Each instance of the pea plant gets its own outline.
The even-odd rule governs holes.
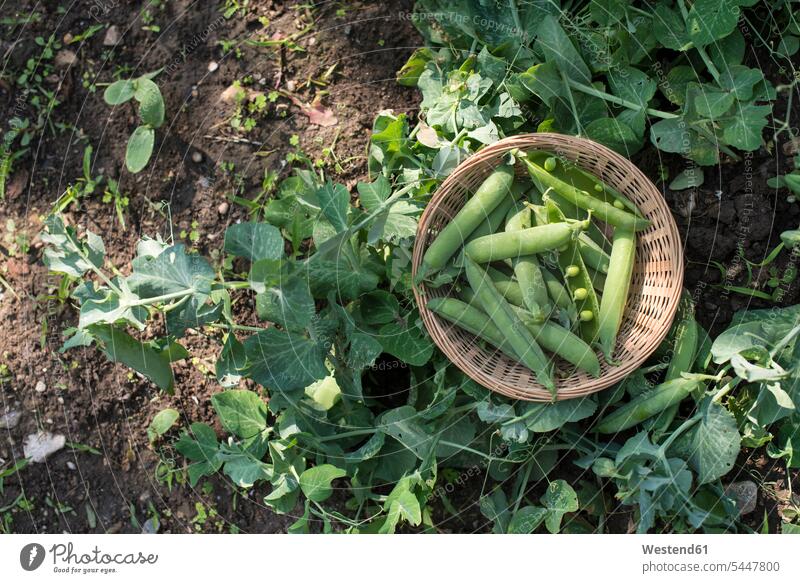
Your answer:
[[[151,157],[155,141],[155,130],[163,124],[165,116],[165,107],[162,95],[158,85],[152,80],[160,71],[156,71],[137,78],[120,80],[111,83],[104,92],[104,99],[107,104],[114,106],[126,103],[133,99],[138,103],[138,113],[142,124],[137,127],[131,135],[128,141],[125,159],[127,169],[133,173],[137,173],[144,169]]]

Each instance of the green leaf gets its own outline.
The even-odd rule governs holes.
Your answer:
[[[206,424],[200,423],[192,423],[188,432],[184,433],[175,444],[176,450],[192,462],[187,469],[190,481],[190,485],[195,486],[201,477],[213,474],[221,467],[222,461],[219,457],[219,447],[214,430]]]
[[[422,366],[428,361],[433,353],[433,345],[429,337],[422,332],[415,326],[405,323],[391,322],[381,327],[379,334],[375,337],[383,347],[384,351],[396,357],[402,361],[415,366]]]
[[[588,137],[607,146],[621,154],[629,156],[640,148],[640,140],[632,129],[625,123],[615,118],[604,117],[593,121],[585,127],[585,132]]]
[[[135,81],[136,90],[135,88],[134,98],[139,102],[139,115],[143,123],[153,128],[158,128],[163,124],[165,115],[165,108],[163,99],[160,91],[157,85],[152,81],[144,77],[141,77]]]
[[[299,479],[300,487],[304,495],[310,500],[316,502],[321,502],[329,498],[333,492],[331,482],[335,479],[343,477],[347,475],[347,471],[330,464],[322,464],[306,470],[301,474]]]
[[[128,140],[125,159],[127,169],[132,173],[138,173],[146,166],[149,161],[153,151],[155,138],[155,131],[150,126],[138,126]]]
[[[559,532],[563,515],[570,512],[576,512],[579,508],[577,495],[573,488],[564,480],[559,479],[550,483],[546,492],[540,500],[547,512],[545,519],[545,526],[550,533],[555,534]]]
[[[432,444],[431,436],[428,430],[419,420],[417,411],[412,407],[406,405],[383,413],[376,421],[376,425],[388,435],[395,439],[412,452],[420,459],[425,459]]]
[[[336,183],[332,183],[329,179],[322,187],[318,189],[316,194],[319,201],[322,212],[337,232],[344,231],[347,227],[347,219],[350,206],[350,195],[344,185]]]
[[[696,47],[709,45],[731,33],[735,28],[740,15],[740,10],[735,0],[695,0],[689,10],[686,27],[690,39]]]
[[[734,65],[720,70],[720,86],[724,89],[732,93],[737,101],[742,102],[748,101],[753,97],[754,87],[759,83],[763,82],[764,78],[763,72],[757,69],[753,69],[742,65]]]
[[[694,167],[691,167],[681,172],[670,182],[669,187],[672,190],[677,191],[697,187],[702,185],[704,181],[704,174],[702,169]]]
[[[264,223],[246,222],[232,225],[225,232],[224,250],[230,254],[248,259],[254,263],[260,260],[280,260],[284,255],[284,242],[279,230],[275,227]]]
[[[262,385],[274,391],[285,392],[303,388],[329,374],[324,362],[326,351],[324,346],[301,335],[270,328],[249,337],[244,343],[246,354],[251,365],[249,376]]]
[[[371,436],[369,440],[356,450],[344,455],[344,459],[346,463],[357,464],[372,458],[379,453],[384,444],[385,440],[386,434],[381,431],[378,431]]]
[[[720,91],[709,90],[696,95],[694,103],[697,113],[701,116],[715,120],[727,112],[734,103],[734,94],[724,91]]]
[[[246,390],[228,390],[211,396],[212,404],[224,428],[242,439],[247,439],[253,437],[267,428],[267,407],[263,400],[254,392]]]
[[[597,407],[597,403],[594,399],[587,397],[560,401],[553,403],[530,403],[522,414],[525,418],[525,422],[528,429],[535,432],[547,432],[561,427],[566,423],[582,420],[592,415]]]
[[[773,112],[770,105],[756,105],[752,103],[744,104],[739,103],[732,115],[730,120],[722,123],[724,140],[727,144],[746,151],[758,150],[762,143],[762,133],[768,122],[768,116]]]
[[[122,330],[108,325],[97,325],[90,328],[91,333],[102,342],[103,350],[110,360],[124,364],[140,373],[152,381],[160,388],[171,393],[174,385],[174,379],[168,355],[140,342]]]
[[[148,439],[152,443],[159,437],[165,434],[175,423],[179,417],[179,413],[177,410],[170,408],[166,408],[157,413],[152,420],[147,430]]]
[[[118,81],[111,83],[106,89],[103,96],[106,103],[110,105],[119,105],[127,102],[134,96],[135,90],[134,82],[131,80],[118,80]]]
[[[239,488],[250,488],[259,481],[264,480],[270,480],[273,476],[273,472],[270,466],[243,449],[237,443],[224,443],[220,445],[219,458],[224,464],[223,471]]]
[[[381,344],[371,336],[367,334],[359,332],[354,332],[350,338],[350,344],[347,359],[347,366],[354,371],[360,371],[365,368],[371,366],[383,351]]]
[[[342,253],[333,261],[320,259],[318,255],[313,256],[305,265],[307,275],[306,278],[310,286],[312,295],[316,298],[327,298],[331,291],[335,290],[336,296],[344,300],[354,299],[366,292],[373,290],[377,287],[379,280],[375,274]]]
[[[682,18],[679,13],[663,4],[658,4],[654,10],[653,27],[653,33],[660,44],[667,48],[680,51],[684,51],[690,48],[692,40],[686,30],[686,26]]]
[[[155,298],[163,295],[183,292],[210,293],[212,284],[215,279],[215,272],[206,259],[198,255],[187,253],[184,245],[179,243],[165,249],[157,256],[139,256],[132,261],[133,272],[126,280],[133,292],[144,298]]]
[[[215,368],[216,377],[221,386],[228,388],[236,386],[240,381],[247,366],[247,360],[244,347],[238,340],[233,333],[229,333],[227,337],[219,358],[216,363]]]
[[[589,85],[592,81],[592,77],[588,67],[559,22],[557,18],[548,14],[542,20],[537,29],[536,47],[544,54],[546,62],[552,62],[570,79]]]
[[[699,484],[709,483],[725,475],[732,469],[740,451],[740,437],[735,417],[727,409],[707,398],[702,404],[698,413],[699,421],[696,425],[678,438],[670,450],[670,455],[676,455],[688,461],[691,467],[696,471]]]
[[[549,515],[548,509],[534,506],[526,506],[521,508],[514,514],[509,523],[508,528],[508,534],[531,534]]]
[[[422,519],[422,510],[419,501],[416,496],[411,490],[411,477],[405,477],[397,483],[388,496],[384,504],[384,510],[387,514],[385,522],[381,530],[382,533],[393,533],[398,523],[403,519],[415,526],[420,524]]]
[[[383,290],[376,290],[362,296],[360,303],[360,313],[364,322],[371,325],[384,324],[394,321],[399,318],[400,308],[399,301],[395,295]]]
[[[532,66],[524,72],[512,77],[509,81],[509,89],[517,100],[523,102],[529,100],[533,94],[552,109],[556,102],[564,99],[566,94],[566,88],[555,64],[549,61]]]
[[[301,331],[307,327],[316,313],[314,301],[309,290],[308,282],[299,273],[290,277],[279,286],[267,288],[265,292],[256,295],[256,307],[259,318],[279,324],[287,330]]]
[[[75,278],[79,278],[90,269],[102,267],[105,255],[105,247],[102,239],[88,230],[83,240],[79,239],[74,228],[66,226],[60,215],[50,215],[45,222],[45,230],[41,236],[42,241],[49,245],[44,251],[44,263],[52,271],[65,274]]]

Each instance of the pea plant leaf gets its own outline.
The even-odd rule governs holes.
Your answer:
[[[740,450],[740,437],[736,421],[733,415],[723,407],[707,398],[701,405],[698,414],[698,424],[677,439],[670,450],[670,454],[686,459],[696,472],[700,484],[709,483],[725,475],[732,469]]]
[[[66,225],[60,215],[51,215],[46,219],[44,231],[41,236],[43,242],[49,245],[44,251],[44,263],[52,271],[62,273],[75,278],[80,277],[90,270],[102,268],[105,255],[105,248],[102,238],[88,230],[83,238],[79,238],[75,229]]]
[[[322,464],[306,470],[300,475],[299,481],[300,487],[306,497],[313,502],[321,502],[326,500],[333,494],[332,480],[346,476],[346,471],[331,464]]]
[[[284,255],[284,243],[280,231],[275,227],[266,223],[245,222],[232,225],[225,231],[224,249],[227,253],[248,259],[254,263],[263,260],[280,260]]]
[[[103,96],[107,104],[112,105],[119,105],[127,102],[134,96],[136,89],[135,84],[133,80],[119,80],[110,84],[106,89]]]
[[[179,418],[179,413],[177,410],[170,408],[165,408],[157,413],[153,418],[147,430],[148,439],[152,443],[165,434],[175,423]]]
[[[316,194],[319,201],[322,212],[336,231],[339,232],[346,230],[350,203],[350,195],[344,185],[327,181],[322,187],[318,189]]]
[[[212,395],[211,400],[212,404],[224,428],[241,439],[247,439],[253,437],[267,428],[267,407],[263,400],[254,392],[247,390],[228,390]]]
[[[695,0],[689,10],[686,22],[686,29],[690,40],[696,46],[706,46],[728,35],[735,29],[740,13],[737,0]]]
[[[273,391],[283,392],[301,389],[328,375],[324,360],[326,352],[325,346],[298,334],[270,328],[249,337],[244,343],[245,351],[250,365],[249,376],[262,385]]]
[[[222,461],[219,456],[219,446],[215,432],[211,427],[203,423],[191,423],[189,430],[183,433],[175,443],[175,449],[191,462],[187,468],[190,485],[196,486],[200,478],[213,474],[222,467]]]
[[[96,325],[88,328],[92,335],[99,340],[102,349],[110,361],[122,363],[140,373],[149,379],[164,391],[172,392],[174,384],[174,378],[168,354],[157,350],[148,344],[140,342],[121,329],[107,325]]]
[[[128,141],[127,146],[125,159],[127,169],[132,173],[137,173],[144,169],[151,157],[154,148],[155,138],[155,132],[153,128],[148,126],[138,126],[131,135]]]
[[[134,97],[139,103],[139,115],[143,123],[154,129],[159,127],[163,124],[165,115],[165,108],[163,99],[160,91],[157,85],[151,80],[145,77],[141,77],[134,82],[135,88]]]
[[[559,532],[564,514],[577,511],[579,507],[577,495],[573,488],[565,480],[559,479],[552,481],[540,501],[547,513],[544,519],[545,525],[547,529],[550,533],[555,534]]]

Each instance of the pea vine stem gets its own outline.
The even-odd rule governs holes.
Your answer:
[[[663,119],[679,119],[680,115],[673,113],[650,108],[644,106],[610,94],[579,82],[566,78],[566,82],[570,88],[589,95],[603,99],[611,103],[637,111],[642,110],[649,115]]]

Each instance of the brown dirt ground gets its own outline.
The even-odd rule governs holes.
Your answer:
[[[41,262],[40,220],[65,186],[78,178],[85,143],[95,147],[94,171],[120,180],[121,189],[130,196],[127,231],[120,228],[110,207],[92,195],[71,213],[72,221],[103,236],[111,263],[126,266],[139,236],[196,230],[200,238],[191,244],[206,256],[214,256],[226,225],[246,216],[245,209],[232,203],[225,213],[219,208],[232,194],[255,195],[266,169],[287,174],[281,162],[292,149],[289,136],[298,135],[301,149],[318,158],[331,143],[342,168],[335,178],[351,186],[366,174],[366,148],[373,117],[381,108],[416,113],[419,95],[394,83],[394,74],[421,40],[409,22],[397,15],[412,8],[410,0],[381,3],[320,3],[312,14],[302,3],[251,0],[248,16],[221,20],[217,2],[172,1],[153,11],[160,34],[143,30],[140,14],[146,2],[127,3],[80,1],[65,16],[57,13],[55,2],[38,3],[43,19],[27,27],[3,28],[0,110],[9,117],[20,101],[6,75],[15,75],[36,52],[34,37],[75,35],[98,21],[118,28],[122,40],[112,51],[103,45],[105,29],[86,41],[64,46],[77,57],[73,65],[61,64],[44,83],[62,102],[52,114],[53,126],[16,165],[5,201],[0,201],[0,230],[13,219],[14,233],[0,241],[0,272],[19,297],[7,292],[0,297],[0,361],[10,371],[0,382],[0,413],[12,409],[23,413],[17,428],[0,431],[0,459],[8,462],[21,457],[23,437],[41,429],[65,435],[70,445],[41,464],[31,464],[6,482],[0,501],[2,508],[23,492],[33,507],[13,510],[13,532],[138,532],[154,507],[161,519],[161,532],[209,531],[282,532],[292,518],[273,514],[260,503],[257,489],[246,496],[222,479],[211,479],[200,489],[156,480],[158,460],[175,455],[167,446],[150,446],[145,431],[153,415],[168,405],[179,410],[184,424],[196,421],[215,423],[208,396],[219,389],[211,371],[217,348],[200,334],[189,336],[186,343],[195,360],[176,365],[176,395],[168,396],[91,350],[58,354],[63,329],[75,323],[75,310],[53,298],[59,282],[48,275]],[[736,309],[769,305],[713,288],[722,278],[710,259],[740,270],[734,258],[739,240],[749,260],[761,261],[775,245],[779,232],[798,226],[798,206],[787,202],[785,192],[767,188],[766,179],[788,168],[789,159],[780,148],[777,159],[764,149],[742,162],[726,162],[693,193],[664,191],[684,236],[687,258],[686,286],[698,295],[700,321],[715,332],[723,329]],[[159,80],[167,106],[167,122],[158,132],[155,157],[144,172],[132,177],[123,166],[125,143],[136,122],[131,104],[111,109],[102,100],[102,86],[93,93],[83,86],[84,75],[106,83],[118,67],[128,67],[130,75],[166,67]],[[220,100],[226,87],[250,75],[254,91],[282,89],[306,104],[318,96],[339,122],[331,127],[318,127],[284,98],[269,107],[242,144],[227,124],[233,106]],[[444,530],[462,532],[486,530],[487,526],[475,507],[474,491],[467,488],[452,498],[458,517],[437,510]],[[284,37],[300,32],[313,20],[314,28],[294,40],[303,50],[241,46],[242,57],[223,56],[219,41]],[[785,477],[779,466],[761,453],[742,457],[742,469],[755,470],[778,491],[786,491]],[[683,169],[677,160],[661,160],[651,147],[636,157],[636,162],[655,180],[661,162],[674,173]],[[777,522],[776,503],[762,496],[753,527],[767,508],[773,528]],[[783,304],[797,303],[797,285],[789,286]],[[198,518],[198,504],[217,513],[204,521]],[[24,0],[16,10],[24,16],[36,2]],[[625,531],[628,525],[623,514],[614,530]],[[18,238],[28,238],[30,250],[19,249]],[[565,463],[564,475],[578,476],[572,465]],[[335,66],[325,85],[314,84]],[[470,478],[479,491],[484,476]],[[741,274],[732,273],[730,281],[741,283]],[[245,301],[237,310],[252,313]],[[40,380],[45,391],[34,390]]]

